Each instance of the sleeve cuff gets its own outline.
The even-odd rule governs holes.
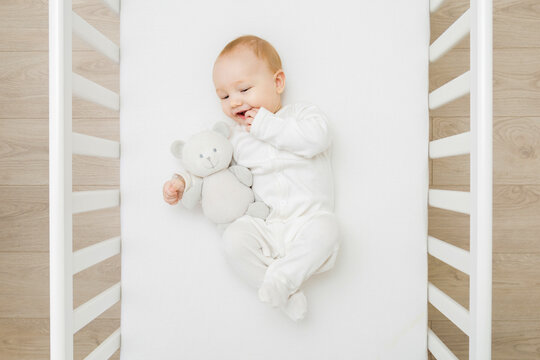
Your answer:
[[[176,174],[180,175],[184,180],[185,184],[184,192],[185,191],[192,185],[192,180],[190,174],[186,172],[182,171],[176,171]]]
[[[251,135],[257,138],[261,139],[263,138],[267,128],[268,128],[269,118],[273,115],[270,111],[263,107],[260,107],[251,125],[250,131]]]

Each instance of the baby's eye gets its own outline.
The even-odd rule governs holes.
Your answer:
[[[216,152],[217,152],[216,148],[214,148],[213,151]]]
[[[223,100],[228,98],[228,94],[227,96],[221,98],[222,100],[223,98]]]
[[[243,90],[240,91],[243,92],[244,92],[250,89],[251,88],[247,88]]]

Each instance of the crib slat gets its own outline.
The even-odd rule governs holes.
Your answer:
[[[455,22],[446,29],[444,33],[439,36],[431,45],[429,49],[429,54],[430,62],[434,62],[450,50],[470,32],[470,12],[468,8]]]
[[[98,243],[79,250],[73,253],[73,275],[115,255],[119,254],[121,250],[121,237],[115,237],[110,239],[102,241]]]
[[[461,155],[470,153],[470,132],[463,133],[447,137],[436,140],[430,142],[429,147],[429,157],[432,159]]]
[[[73,95],[81,98],[109,108],[115,110],[119,111],[119,95],[112,91],[85,78],[76,73],[72,73],[72,87]]]
[[[428,328],[428,348],[432,355],[438,360],[459,360],[451,351],[437,336],[432,330]]]
[[[73,334],[77,333],[81,329],[120,300],[121,292],[121,284],[119,282],[83,304],[73,311]]]
[[[464,73],[436,89],[429,94],[429,109],[433,110],[469,93],[470,91],[470,72],[468,71]]]
[[[431,236],[428,236],[428,253],[449,265],[469,275],[470,265],[470,253],[465,250],[450,244],[446,242]]]
[[[97,347],[87,356],[83,360],[105,360],[110,358],[120,347],[121,341],[121,337],[120,328],[119,328],[114,332]]]
[[[72,12],[72,25],[73,33],[89,44],[96,50],[100,52],[116,63],[119,63],[120,51],[118,46],[112,41],[87,22],[84,19],[74,12]]]
[[[121,13],[120,12],[120,0],[102,0],[105,5],[106,5],[117,14]]]
[[[459,212],[465,214],[470,214],[470,193],[466,191],[442,190],[438,189],[429,189],[428,194],[428,201],[430,206],[436,207],[442,209]]]
[[[430,206],[466,214],[470,214],[470,193],[468,192],[448,190],[434,189],[428,189],[428,202]]]
[[[469,311],[435,286],[430,282],[428,282],[428,301],[440,311],[444,315],[466,334],[469,335],[470,321]]]
[[[92,156],[100,157],[119,158],[120,156],[120,143],[110,140],[73,132],[72,135],[72,142],[73,146],[72,148],[73,154]]]
[[[433,13],[437,11],[444,2],[446,0],[431,0],[430,3],[430,13]]]
[[[120,191],[116,188],[111,190],[104,190],[84,191],[72,192],[72,214],[92,211],[112,207],[119,206],[120,202]]]

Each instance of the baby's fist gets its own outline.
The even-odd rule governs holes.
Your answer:
[[[259,110],[258,108],[253,108],[251,109],[245,113],[246,118],[245,123],[246,121],[246,131],[249,132],[250,132],[253,121],[257,114]]]
[[[175,205],[182,198],[185,187],[185,183],[182,177],[175,174],[172,179],[164,183],[163,190],[163,197],[166,202],[171,205]]]

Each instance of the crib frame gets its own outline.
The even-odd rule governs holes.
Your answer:
[[[72,11],[72,0],[49,0],[49,185],[50,246],[50,358],[56,360],[73,360],[73,335],[121,299],[121,282],[116,284],[77,308],[73,310],[73,275],[121,252],[121,236],[115,237],[77,251],[72,250],[72,214],[120,206],[120,189],[72,192],[72,155],[76,154],[120,159],[120,143],[72,132],[72,96],[78,97],[115,110],[121,108],[119,95],[77,74],[72,71],[72,32],[116,63],[120,63],[120,51],[119,47]],[[470,70],[452,80],[429,94],[429,109],[435,109],[470,93],[471,131],[429,142],[429,155],[430,159],[470,154],[470,192],[428,189],[428,205],[470,215],[470,252],[433,237],[427,236],[428,253],[470,276],[470,310],[466,309],[428,281],[428,301],[469,336],[469,359],[484,360],[491,358],[492,238],[492,0],[471,0],[470,8],[459,18],[429,47],[429,62],[434,62],[455,46],[465,36],[470,33]],[[86,360],[109,359],[121,346],[119,328],[87,356]],[[439,360],[458,360],[432,330],[428,328],[427,349]],[[120,0],[101,0],[119,15],[120,11]],[[431,0],[429,12],[434,13],[445,0]]]

